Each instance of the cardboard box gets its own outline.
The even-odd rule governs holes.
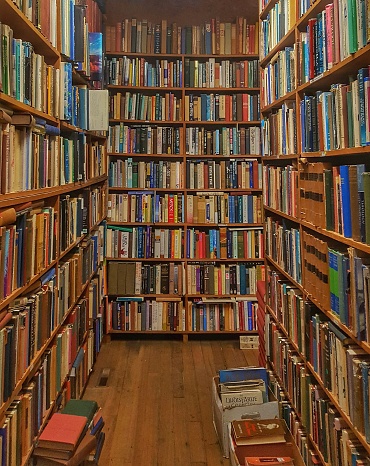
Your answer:
[[[245,466],[245,457],[250,456],[273,456],[290,457],[294,459],[294,466],[305,466],[305,464],[298,448],[290,432],[285,423],[286,436],[287,443],[255,445],[248,445],[238,446],[234,444],[231,432],[231,424],[228,425],[228,441],[230,449],[229,453],[231,464],[233,466]]]
[[[273,396],[271,392],[269,394],[270,401],[262,404],[243,407],[237,407],[230,409],[223,409],[219,391],[219,377],[217,376],[213,378],[212,385],[212,400],[213,422],[215,429],[222,451],[224,457],[229,458],[229,443],[228,424],[233,420],[242,419],[244,416],[251,417],[255,414],[261,419],[268,419],[279,418],[279,404]]]

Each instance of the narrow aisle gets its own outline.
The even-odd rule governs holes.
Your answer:
[[[84,399],[94,399],[102,406],[105,425],[106,439],[100,462],[100,466],[131,466],[135,465],[158,466],[209,466],[218,465],[229,466],[230,462],[222,456],[212,422],[211,391],[212,378],[220,368],[257,365],[257,353],[239,350],[239,340],[191,340],[185,344],[179,340],[148,340],[113,340],[104,344],[84,395]],[[109,373],[106,386],[97,386],[103,370]]]

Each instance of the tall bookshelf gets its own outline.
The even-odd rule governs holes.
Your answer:
[[[121,11],[112,1],[107,7],[106,79],[111,98],[110,131],[108,139],[108,190],[107,253],[108,271],[107,328],[109,333],[180,333],[185,340],[191,333],[247,333],[256,331],[256,280],[263,272],[263,227],[261,215],[261,160],[259,148],[259,84],[257,40],[247,49],[247,32],[257,33],[255,23],[257,14],[242,18],[244,10],[240,8],[234,18],[223,13],[218,20],[210,18],[204,1],[198,8],[200,15],[197,27],[187,8],[179,15],[171,1],[165,18],[159,17],[154,5],[145,5],[145,12],[140,4],[111,18],[108,11]],[[141,114],[133,114],[129,108],[133,99],[142,101]],[[230,41],[220,43],[218,30],[227,25]]]
[[[360,2],[289,2],[281,1],[260,2],[261,51],[260,56],[262,81],[261,87],[262,156],[264,185],[263,200],[266,246],[266,301],[265,336],[267,360],[273,375],[275,392],[282,401],[283,413],[301,449],[306,464],[345,464],[369,457],[370,450],[368,390],[369,332],[368,267],[369,249],[367,220],[368,132],[368,90],[369,38],[366,24],[369,13]]]
[[[86,61],[77,62],[70,51],[62,49],[61,16],[65,14],[66,2],[43,2],[42,12],[34,2],[14,2],[2,0],[0,9],[1,33],[0,155],[1,176],[0,187],[0,342],[0,456],[2,464],[30,465],[34,442],[53,411],[71,397],[77,398],[81,396],[101,344],[103,323],[102,307],[103,285],[103,228],[101,224],[106,215],[106,202],[105,133],[87,130],[80,120],[73,120],[70,110],[77,119],[83,112],[82,106],[67,100],[93,87]],[[69,3],[68,7],[80,12],[85,22],[83,37],[77,36],[76,52],[82,48],[87,53],[87,27],[98,33],[101,14],[95,2],[88,0],[85,6]],[[63,32],[63,38],[74,44],[74,25]]]

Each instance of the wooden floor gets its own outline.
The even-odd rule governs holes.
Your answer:
[[[187,342],[176,340],[146,340],[113,340],[104,344],[84,395],[84,399],[94,399],[102,406],[105,425],[106,439],[99,465],[104,466],[145,466],[181,466],[230,465],[229,460],[223,458],[212,423],[211,396],[211,380],[220,368],[256,365],[256,355],[254,351],[243,351],[238,348],[239,340],[191,339]],[[105,367],[111,369],[106,387],[97,386],[101,372]]]

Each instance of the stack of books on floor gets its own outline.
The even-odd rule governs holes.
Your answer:
[[[101,411],[96,402],[89,400],[80,400],[70,399],[62,410],[53,414],[38,439],[34,452],[34,458],[37,466],[74,466],[98,464],[99,459],[105,438],[105,433],[103,432],[104,422]]]
[[[275,418],[273,419],[248,419],[232,420],[229,426],[230,444],[230,458],[232,466],[304,466],[304,462],[300,453],[290,433],[284,420]]]
[[[225,457],[229,457],[229,443],[228,424],[235,419],[252,419],[254,418],[265,419],[279,418],[279,404],[269,389],[269,375],[266,369],[262,367],[245,367],[220,370],[218,375],[213,378],[212,402],[213,412],[213,421],[217,435]]]

